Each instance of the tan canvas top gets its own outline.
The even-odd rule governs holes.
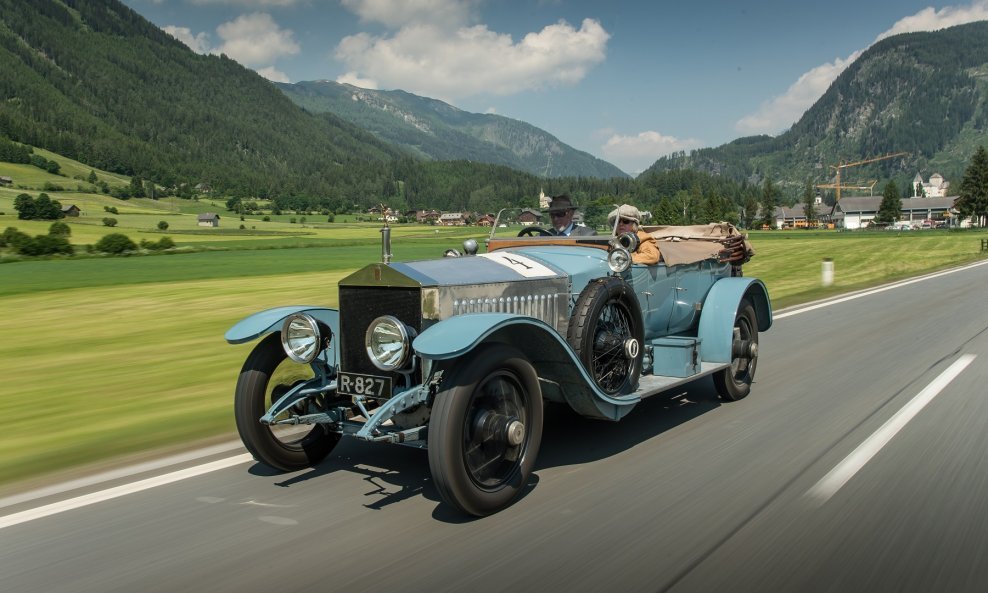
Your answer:
[[[675,226],[643,226],[642,229],[656,239],[664,262],[668,265],[691,263],[711,258],[734,262],[739,264],[747,261],[755,254],[745,235],[730,223],[720,222],[703,225]]]

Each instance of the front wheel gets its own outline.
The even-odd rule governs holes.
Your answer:
[[[238,378],[235,395],[235,418],[238,431],[245,448],[259,461],[281,471],[293,471],[314,465],[326,457],[340,440],[340,434],[327,431],[322,425],[262,425],[259,420],[270,406],[295,385],[314,376],[312,369],[307,365],[296,363],[288,359],[281,345],[280,334],[274,333],[263,339],[254,349],[245,362]],[[314,412],[312,399],[297,404],[304,409],[296,410],[301,414]]]
[[[428,454],[431,473],[439,494],[446,503],[468,514],[484,516],[504,508],[521,492],[533,470],[541,440],[543,421],[543,407],[540,388],[535,370],[517,349],[503,345],[492,345],[471,354],[471,363],[447,367],[442,390],[436,396],[428,431]]]
[[[736,317],[733,329],[732,348],[732,359],[730,367],[712,374],[716,390],[723,399],[736,402],[749,394],[757,363],[758,349],[758,337],[757,320],[754,308],[749,301],[743,300],[740,305]]]

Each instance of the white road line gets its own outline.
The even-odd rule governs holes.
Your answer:
[[[16,525],[40,518],[75,509],[182,480],[254,460],[251,455],[247,453],[240,455],[208,463],[108,489],[16,513],[0,517],[0,529]]]
[[[244,454],[174,472],[55,503],[0,517],[0,529],[118,497],[204,474],[252,460],[250,454]],[[924,280],[964,270],[981,265],[988,264],[988,260],[977,263],[902,282],[841,298],[816,304],[773,316],[773,320],[787,317],[877,293]],[[54,486],[41,492],[29,493],[15,497],[0,499],[0,507],[7,506],[25,501],[29,495],[41,496],[63,492],[83,484],[68,483]],[[91,485],[96,479],[85,480],[86,485]],[[105,476],[100,477],[110,479]]]
[[[988,264],[988,260],[984,260],[976,263],[948,270],[887,285],[831,300],[824,301],[778,314],[773,314],[773,321],[841,303],[872,295],[904,286],[936,278],[953,273]]]
[[[0,499],[0,509],[29,501],[91,486],[105,482],[131,477],[139,474],[159,470],[191,461],[236,450],[244,450],[240,439],[221,444],[203,448],[192,451],[103,472],[37,489],[5,497]]]
[[[805,494],[822,505],[828,500],[842,487],[908,423],[975,359],[975,355],[967,354],[962,356],[943,372],[843,460]]]

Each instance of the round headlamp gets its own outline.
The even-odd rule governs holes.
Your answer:
[[[615,248],[608,253],[607,260],[608,265],[611,271],[615,273],[621,273],[625,271],[631,266],[632,260],[631,255],[628,250],[621,248]]]
[[[311,316],[299,313],[291,315],[285,319],[282,327],[281,338],[283,347],[288,357],[295,362],[306,364],[312,361],[320,352],[322,348],[322,337],[318,322]]]
[[[372,363],[379,369],[383,371],[392,371],[400,368],[408,361],[410,350],[410,332],[406,325],[393,316],[387,315],[376,318],[368,327],[365,334],[365,344],[367,353]]]

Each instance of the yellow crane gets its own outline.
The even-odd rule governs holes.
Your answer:
[[[866,189],[871,190],[877,181],[871,183],[867,186],[850,186],[841,184],[841,173],[843,169],[906,155],[910,153],[906,152],[897,152],[853,162],[843,163],[829,166],[836,171],[834,184],[826,184],[816,185],[817,188],[826,189],[835,189],[835,197],[838,202],[841,197],[841,192],[842,188],[849,189]]]

